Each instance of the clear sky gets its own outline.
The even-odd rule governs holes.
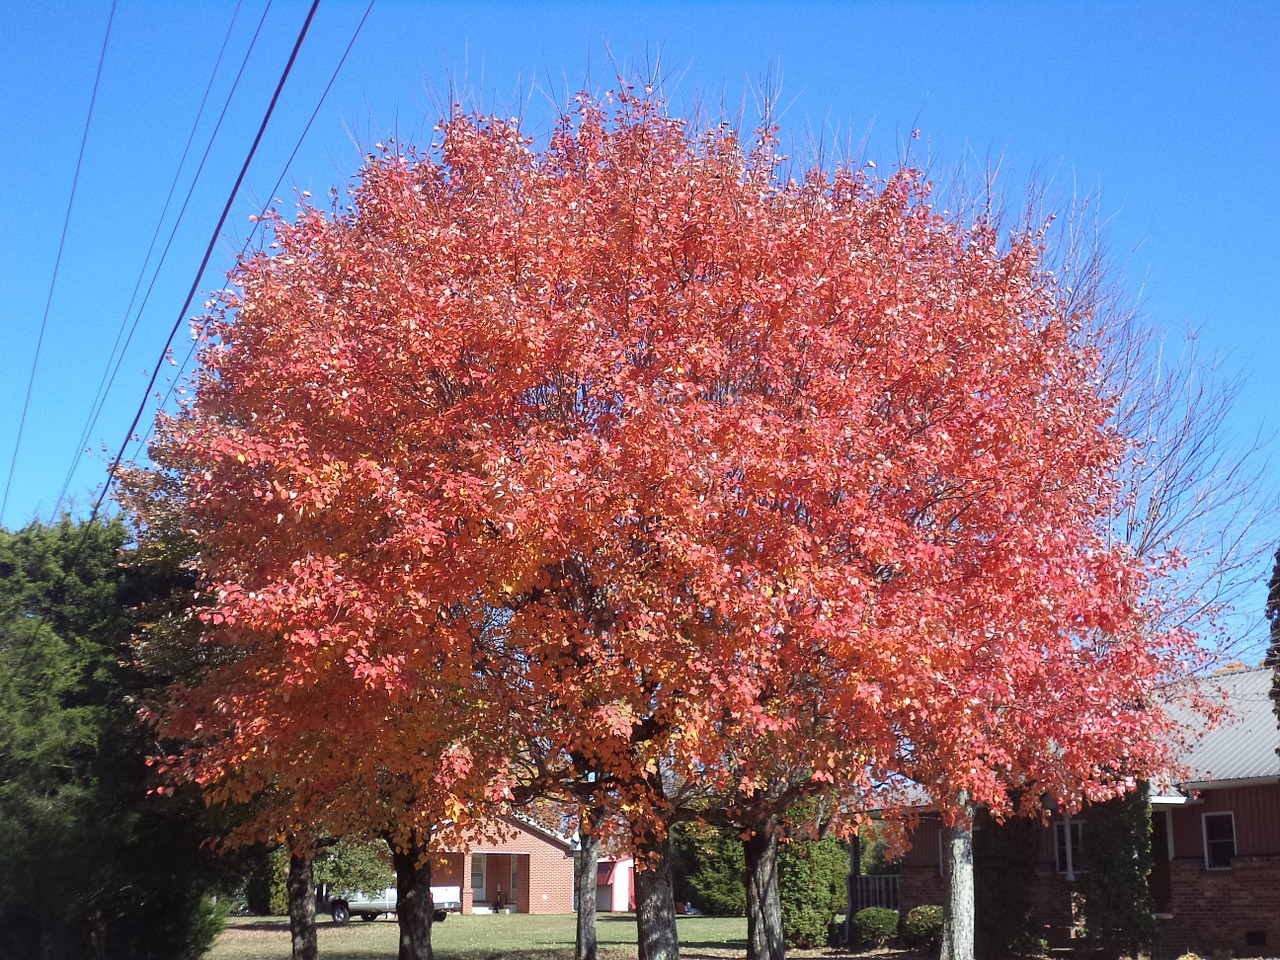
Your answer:
[[[780,77],[784,140],[853,143],[882,164],[894,161],[900,136],[918,127],[923,148],[941,165],[1000,158],[1006,187],[1015,192],[1034,175],[1062,196],[1100,192],[1109,245],[1129,286],[1172,337],[1197,327],[1201,344],[1245,379],[1229,428],[1243,438],[1280,424],[1280,3],[990,2],[828,2],[468,3],[379,0],[293,163],[284,166],[363,13],[365,0],[324,0],[200,287],[216,289],[281,172],[285,207],[298,189],[318,195],[347,182],[372,144],[395,132],[409,141],[429,135],[452,86],[489,109],[524,115],[532,132],[543,132],[566,90],[610,88],[616,67],[643,67],[660,57],[676,112],[697,97],[752,115],[761,80]],[[2,522],[10,528],[52,514],[65,484],[75,510],[90,504],[139,404],[160,352],[308,8],[302,0],[274,0],[229,107],[226,99],[267,0],[190,2],[119,0],[55,286],[51,282],[111,3],[10,0],[0,6],[0,181],[9,185],[0,216],[0,477],[10,488]],[[160,216],[233,14],[237,18],[167,216]],[[137,323],[99,417],[90,427],[91,411],[117,338]],[[155,268],[220,111],[227,111],[162,267]],[[46,305],[48,316],[20,446],[8,478]],[[94,450],[71,472],[77,449]],[[185,324],[177,342],[180,358],[188,345]]]

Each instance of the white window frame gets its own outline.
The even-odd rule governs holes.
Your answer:
[[[1209,811],[1202,814],[1202,838],[1205,868],[1207,870],[1220,871],[1233,869],[1230,861],[1237,855],[1237,836],[1234,823],[1234,811]],[[1226,865],[1212,865],[1210,854],[1210,842],[1208,835],[1207,822],[1210,817],[1228,817],[1231,825],[1231,854]],[[1223,841],[1214,841],[1218,844]]]
[[[488,854],[472,854],[471,865],[471,883],[473,891],[473,897],[478,893],[482,902],[488,896],[487,885],[487,868]],[[476,883],[477,872],[480,878],[480,884]]]
[[[1070,882],[1074,881],[1081,871],[1076,862],[1079,853],[1083,846],[1083,821],[1064,814],[1062,818],[1054,822],[1054,847],[1056,872]],[[1064,842],[1060,844],[1059,839],[1060,830]],[[1074,844],[1072,842],[1072,833],[1076,836]]]

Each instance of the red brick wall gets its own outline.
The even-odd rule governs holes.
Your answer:
[[[1189,949],[1205,954],[1218,950],[1230,950],[1238,956],[1251,954],[1273,956],[1280,952],[1280,856],[1236,856],[1230,870],[1206,870],[1201,856],[1176,858],[1171,863],[1172,917],[1161,923],[1160,952],[1175,956]],[[1259,930],[1265,937],[1265,947],[1247,947],[1246,933]]]
[[[573,856],[567,845],[516,827],[506,826],[499,838],[469,837],[474,853],[469,856],[459,852],[440,854],[433,868],[433,885],[458,885],[461,889],[462,913],[472,913],[475,906],[492,904],[500,885],[505,901],[521,913],[560,914],[573,912]],[[484,901],[476,901],[471,883],[471,856],[488,856],[486,868],[487,889]],[[513,902],[510,886],[510,862],[513,856],[517,862],[518,883]]]
[[[432,873],[432,886],[448,886],[455,885],[461,887],[463,883],[462,873],[463,853],[447,853],[439,856],[433,864]]]
[[[1169,809],[1173,828],[1173,859],[1169,861],[1172,916],[1161,919],[1159,952],[1174,957],[1190,949],[1203,955],[1225,949],[1239,956],[1259,955],[1280,956],[1280,785],[1263,784],[1244,787],[1223,787],[1203,790],[1197,803]],[[1056,873],[1053,834],[1048,828],[1042,834],[1032,893],[1033,918],[1054,946],[1063,944],[1072,926],[1073,888]],[[924,816],[917,825],[912,846],[902,860],[900,870],[900,903],[903,914],[917,904],[942,903],[946,892],[938,867],[938,835],[940,824],[936,817]],[[1206,870],[1204,862],[1202,822],[1204,814],[1225,811],[1235,813],[1236,855],[1229,870]],[[1164,816],[1156,817],[1152,846],[1168,848]],[[1248,932],[1263,934],[1266,946],[1249,946],[1246,941]],[[1088,843],[1088,811],[1080,816],[1085,824],[1084,842]]]
[[[572,854],[546,844],[532,850],[529,857],[522,858],[521,868],[521,888],[529,891],[527,896],[521,896],[521,904],[528,903],[528,909],[521,912],[544,914],[573,913],[573,861]]]
[[[931,904],[942,905],[946,903],[946,888],[937,866],[904,866],[899,871],[899,909],[902,916],[915,906]]]
[[[1066,945],[1072,925],[1072,888],[1057,873],[1052,864],[1036,864],[1032,881],[1032,916],[1035,927],[1055,946]],[[913,907],[924,904],[946,904],[947,890],[936,864],[929,866],[910,866],[904,864],[899,873],[899,911],[904,916]]]
[[[1033,928],[1048,941],[1051,947],[1067,946],[1074,926],[1074,885],[1058,874],[1055,861],[1045,862],[1041,861],[1033,867],[1034,875],[1031,884],[1031,913]]]

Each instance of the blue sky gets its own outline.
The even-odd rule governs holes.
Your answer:
[[[891,164],[901,134],[919,127],[923,145],[940,166],[1001,157],[1004,182],[1015,193],[1034,175],[1060,195],[1100,192],[1108,243],[1128,285],[1174,338],[1192,326],[1228,371],[1246,378],[1229,427],[1242,438],[1280,423],[1280,297],[1280,4],[986,2],[876,3],[437,3],[379,0],[278,193],[289,207],[295,187],[318,195],[347,182],[370,145],[392,132],[417,140],[434,125],[451,83],[488,108],[523,112],[533,132],[546,131],[554,100],[584,85],[599,91],[611,85],[614,62],[639,66],[661,56],[676,110],[697,95],[751,112],[761,78],[780,77],[784,140],[865,143],[866,156]],[[0,181],[9,185],[0,221],[0,478],[8,487],[5,526],[51,515],[64,483],[77,509],[90,504],[126,431],[276,82],[308,7],[297,0],[275,1],[144,309],[128,311],[132,291],[150,285],[158,253],[142,268],[159,222],[161,248],[267,0],[243,0],[169,215],[159,217],[236,4],[119,0],[56,286],[50,286],[110,3],[10,1],[0,6],[0,89],[4,110]],[[324,0],[200,287],[216,288],[285,163],[365,8],[364,2]],[[86,445],[96,451],[69,473],[117,334],[137,317],[137,328]],[[46,301],[48,318],[20,447],[9,472]]]

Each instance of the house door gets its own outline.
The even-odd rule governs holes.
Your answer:
[[[1152,811],[1151,833],[1152,868],[1149,879],[1149,885],[1156,913],[1170,913],[1172,909],[1172,896],[1170,866],[1172,833],[1170,819],[1172,814],[1169,810]]]
[[[487,889],[487,854],[474,854],[471,859],[471,876],[473,892],[473,903],[478,905],[487,903],[488,898]]]

